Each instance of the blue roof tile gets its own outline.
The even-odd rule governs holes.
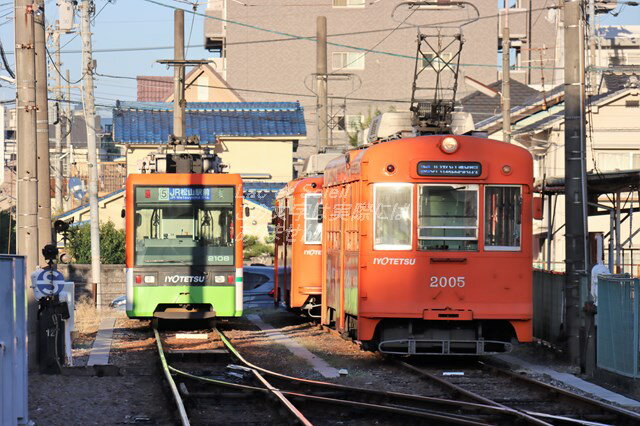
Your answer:
[[[270,136],[285,137],[306,135],[303,109],[298,102],[223,102],[219,103],[188,103],[186,109],[186,136],[198,135],[202,144],[214,143],[217,136],[242,136],[251,137]],[[113,111],[113,122],[114,142],[119,143],[144,144],[165,144],[173,130],[173,104],[156,102],[123,102],[119,101]]]

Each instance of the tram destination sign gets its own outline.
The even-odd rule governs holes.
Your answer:
[[[205,186],[160,186],[156,187],[148,186],[136,186],[136,203],[140,204],[160,202],[194,202],[217,203],[232,203],[234,194],[233,188],[227,187]]]
[[[479,177],[482,172],[482,165],[478,162],[464,162],[442,161],[419,161],[417,167],[417,174],[420,176],[435,176],[458,177]]]

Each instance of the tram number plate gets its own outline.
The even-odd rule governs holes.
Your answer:
[[[465,287],[465,276],[454,276],[450,277],[442,276],[430,276],[430,285],[428,285],[432,288],[454,288],[459,287],[457,288]]]

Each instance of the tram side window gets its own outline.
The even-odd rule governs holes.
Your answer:
[[[412,184],[398,183],[380,183],[374,185],[374,202],[375,206],[374,225],[375,234],[374,245],[374,250],[410,250],[412,247]]]
[[[478,247],[478,185],[461,185],[433,184],[433,185],[419,185],[418,210],[418,249],[425,251],[475,251]]]
[[[304,226],[304,244],[321,244],[322,224],[318,220],[319,207],[320,207],[322,200],[322,194],[313,194],[305,194]]]
[[[487,186],[485,189],[485,250],[519,250],[521,245],[521,208],[522,200],[520,192],[520,187],[508,186]]]

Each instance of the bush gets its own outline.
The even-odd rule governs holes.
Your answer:
[[[110,221],[100,225],[100,240],[101,264],[121,264],[125,263],[125,231],[116,229],[114,224]],[[83,264],[87,264],[91,263],[91,253],[90,224],[87,223],[70,229],[67,247],[71,256],[75,259],[75,263]]]
[[[244,259],[249,259],[254,257],[265,256],[272,256],[274,252],[273,244],[267,244],[262,242],[259,237],[250,235],[243,236],[244,255]]]

